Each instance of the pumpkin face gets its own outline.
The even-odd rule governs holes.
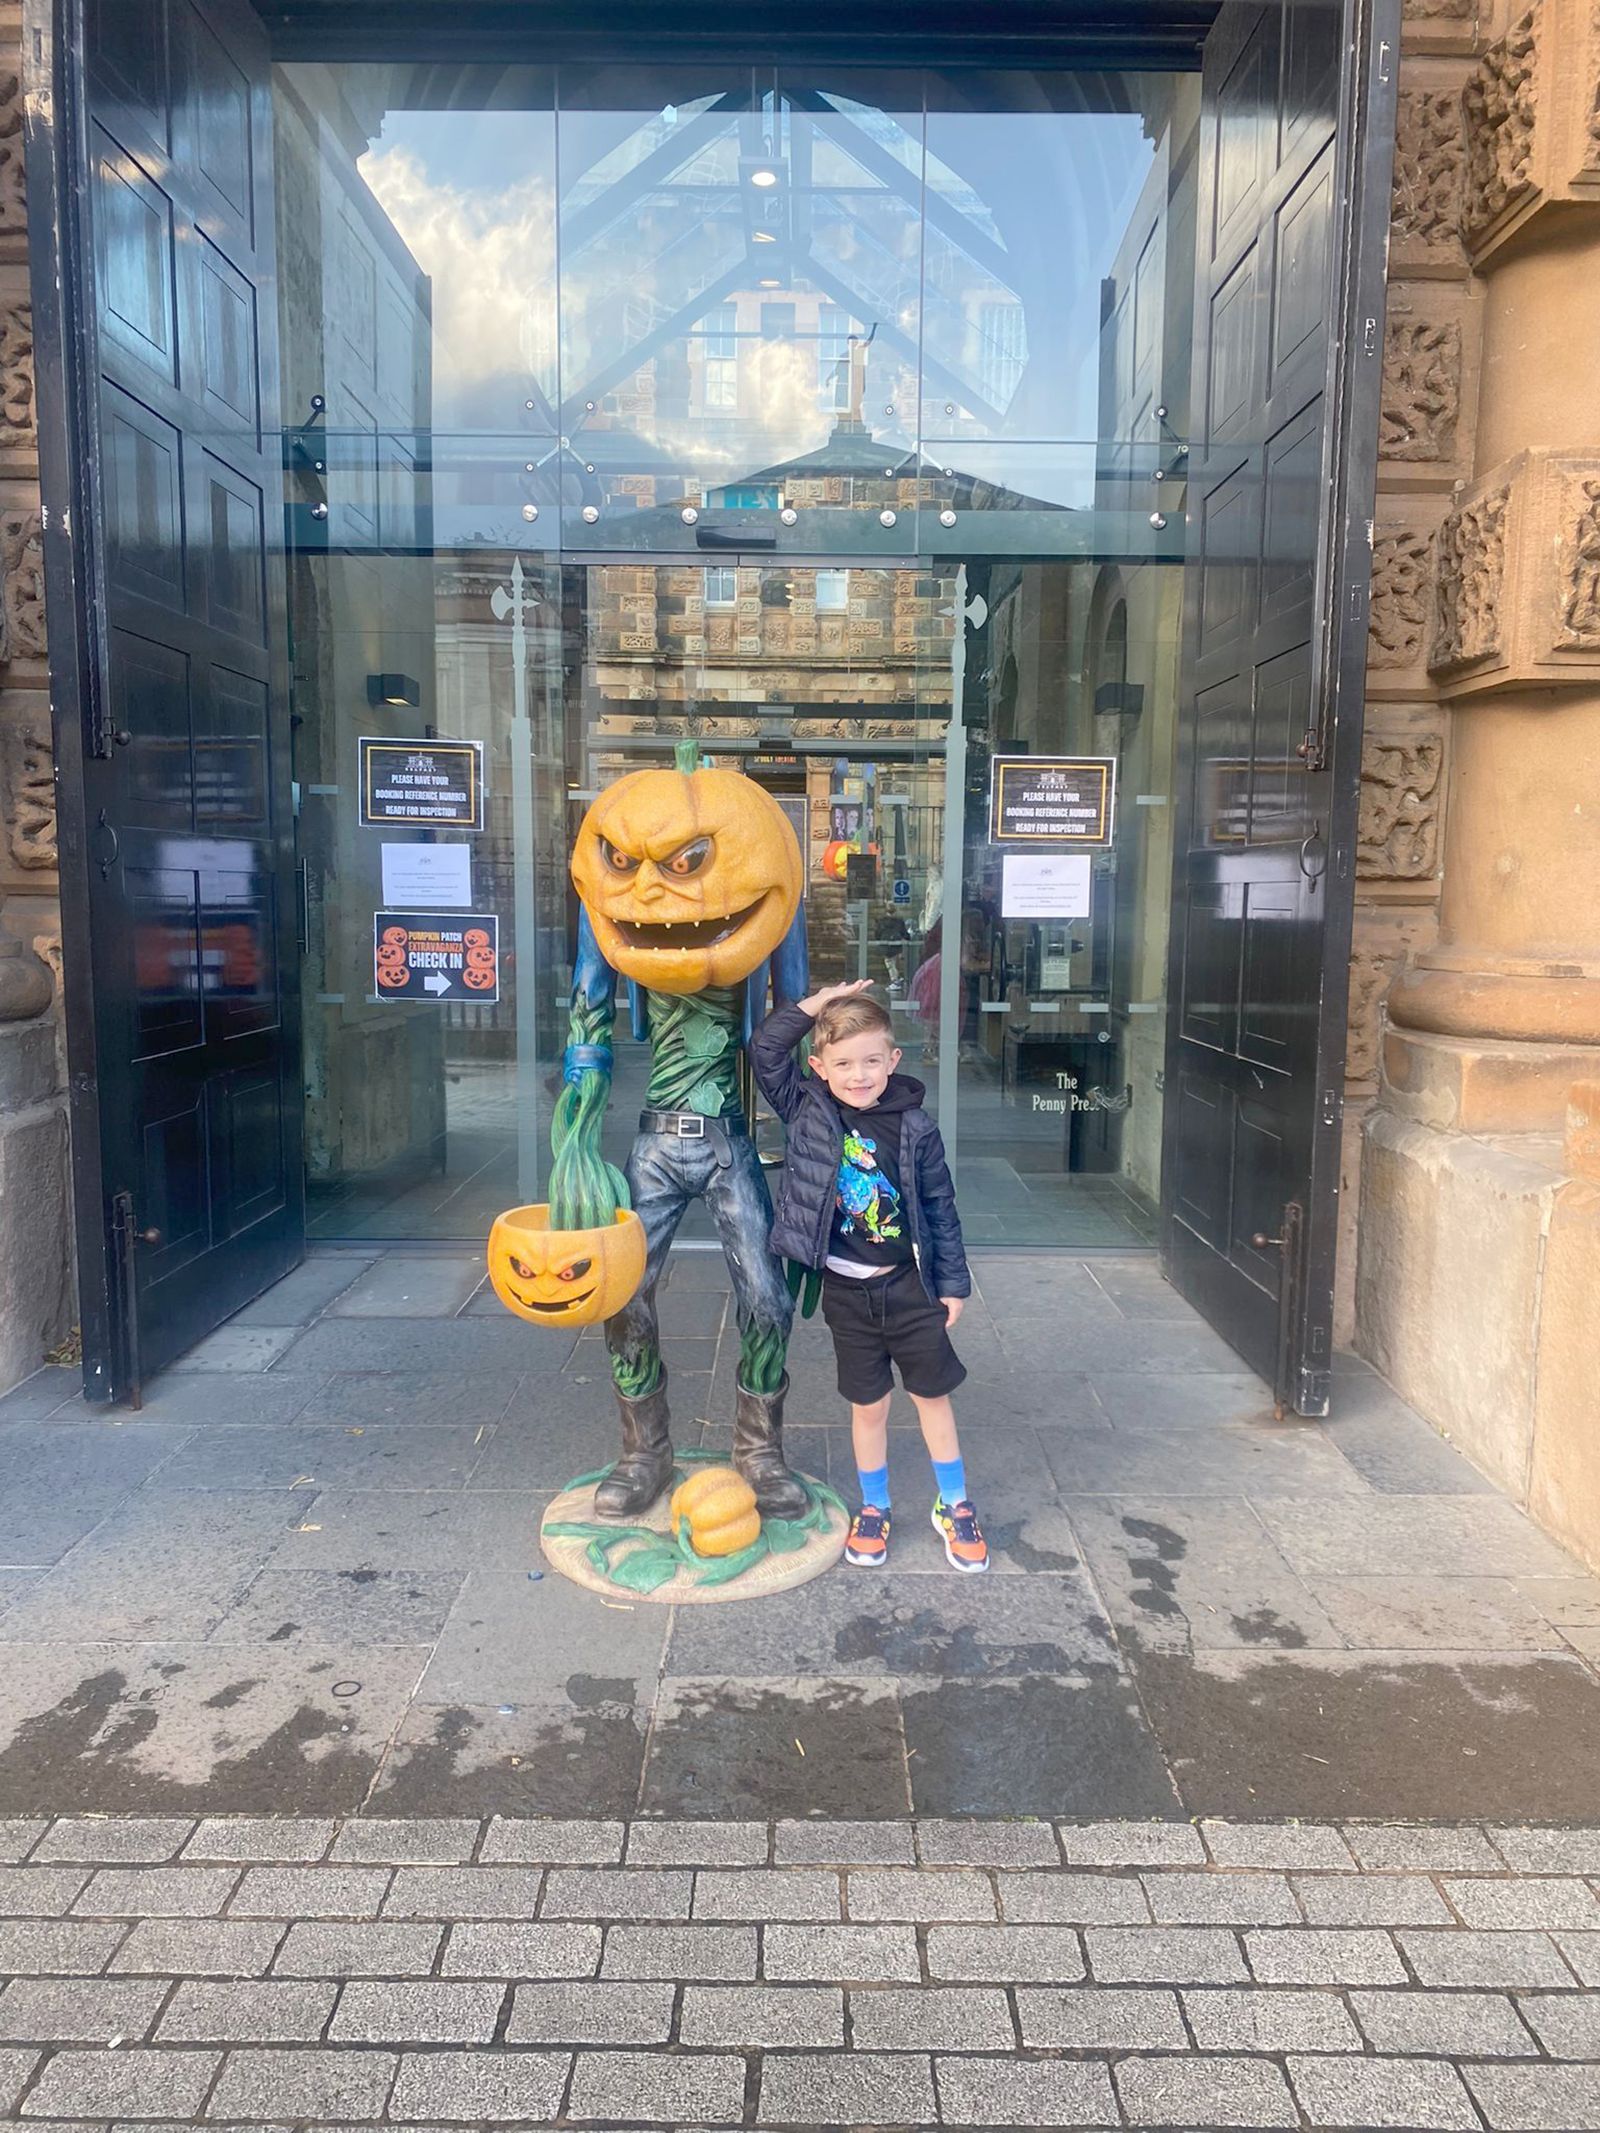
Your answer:
[[[612,1226],[583,1230],[552,1230],[547,1204],[513,1208],[497,1218],[489,1236],[487,1258],[491,1285],[502,1304],[531,1324],[583,1326],[610,1318],[630,1300],[644,1277],[646,1244],[642,1223],[631,1210],[619,1210]]]
[[[613,969],[655,991],[683,995],[736,984],[748,976],[780,945],[798,907],[804,874],[795,834],[777,802],[750,778],[734,771],[649,769],[630,774],[611,786],[589,807],[577,836],[570,870],[604,956]]]
[[[672,1494],[670,1509],[674,1536],[686,1525],[695,1554],[706,1557],[725,1557],[753,1544],[762,1527],[752,1487],[731,1467],[709,1467],[695,1473]]]

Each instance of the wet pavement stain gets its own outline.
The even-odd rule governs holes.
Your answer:
[[[1080,1559],[1075,1555],[1036,1546],[1025,1538],[1025,1520],[994,1524],[985,1520],[985,1532],[994,1556],[1017,1565],[1021,1570],[1037,1573],[1067,1573],[1080,1569]]]
[[[1140,1695],[1191,1814],[1380,1818],[1593,1821],[1600,1796],[1600,1683],[1579,1661],[1549,1656],[1478,1661],[1368,1660],[1344,1653],[1291,1658],[1228,1653],[1204,1659],[1146,1651],[1131,1655]]]
[[[896,1610],[889,1616],[863,1614],[842,1626],[835,1637],[835,1659],[841,1668],[852,1669],[864,1661],[879,1661],[889,1674],[907,1676],[933,1675],[945,1678],[973,1678],[1063,1673],[1072,1666],[1068,1654],[1058,1646],[1042,1642],[1012,1642],[985,1639],[974,1624],[952,1625],[935,1610]]]
[[[1183,1812],[1155,1741],[1127,1678],[1109,1669],[1087,1676],[995,1682],[949,1682],[934,1689],[904,1685],[901,1698],[915,1812],[926,1815],[969,1814],[1174,1817]]]
[[[506,1713],[462,1705],[412,1710],[375,1786],[371,1810],[384,1815],[452,1816],[539,1815],[617,1817],[634,1812],[644,1751],[643,1713],[619,1708],[518,1710]]]
[[[1298,1649],[1307,1647],[1310,1639],[1299,1625],[1286,1621],[1271,1608],[1263,1605],[1243,1614],[1235,1612],[1229,1618],[1235,1633],[1245,1642],[1253,1645],[1283,1649]]]
[[[1129,1516],[1121,1520],[1122,1529],[1132,1539],[1154,1546],[1154,1556],[1129,1556],[1129,1572],[1144,1582],[1130,1588],[1129,1602],[1147,1613],[1180,1619],[1184,1612],[1176,1596],[1176,1572],[1172,1566],[1184,1560],[1189,1548],[1183,1536],[1160,1523]]]
[[[205,1767],[191,1779],[169,1774],[153,1764],[148,1752],[163,1721],[158,1687],[137,1688],[117,1669],[107,1669],[83,1680],[52,1708],[24,1718],[0,1753],[0,1814],[87,1812],[348,1813],[359,1807],[376,1766],[376,1753],[340,1745],[347,1728],[336,1712],[302,1706],[236,1755],[214,1742]],[[184,1668],[160,1667],[153,1670],[168,1681]]]
[[[897,1695],[881,1683],[796,1681],[784,1683],[664,1683],[648,1754],[640,1807],[645,1813],[699,1817],[829,1815],[871,1819],[900,1816],[909,1810],[905,1746]]]

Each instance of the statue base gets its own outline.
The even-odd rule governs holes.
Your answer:
[[[806,1521],[763,1521],[764,1548],[729,1577],[718,1558],[684,1558],[672,1538],[668,1490],[633,1524],[596,1520],[592,1504],[598,1476],[587,1476],[552,1499],[541,1523],[541,1547],[550,1569],[613,1602],[696,1605],[758,1598],[800,1587],[835,1565],[842,1556],[850,1519],[839,1499],[810,1476],[801,1476],[813,1494],[812,1511]],[[673,1486],[687,1475],[681,1461]]]

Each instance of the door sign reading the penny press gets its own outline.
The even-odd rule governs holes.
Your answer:
[[[447,914],[409,911],[379,911],[374,914],[374,966],[376,994],[383,1000],[433,1002],[437,1004],[492,1004],[499,1000],[499,960],[498,915],[490,913]]]

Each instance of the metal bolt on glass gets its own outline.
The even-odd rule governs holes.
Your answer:
[[[581,517],[586,524],[594,524],[598,521],[600,514],[598,507],[591,505],[582,507]]]
[[[894,510],[886,508],[879,513],[880,524],[887,528],[892,527],[897,523],[897,514]]]
[[[538,506],[532,503],[527,503],[522,508],[522,516],[524,520],[531,523],[538,519]]]
[[[698,510],[692,506],[685,506],[681,514],[682,522],[687,525],[693,525],[697,523],[699,515]]]

